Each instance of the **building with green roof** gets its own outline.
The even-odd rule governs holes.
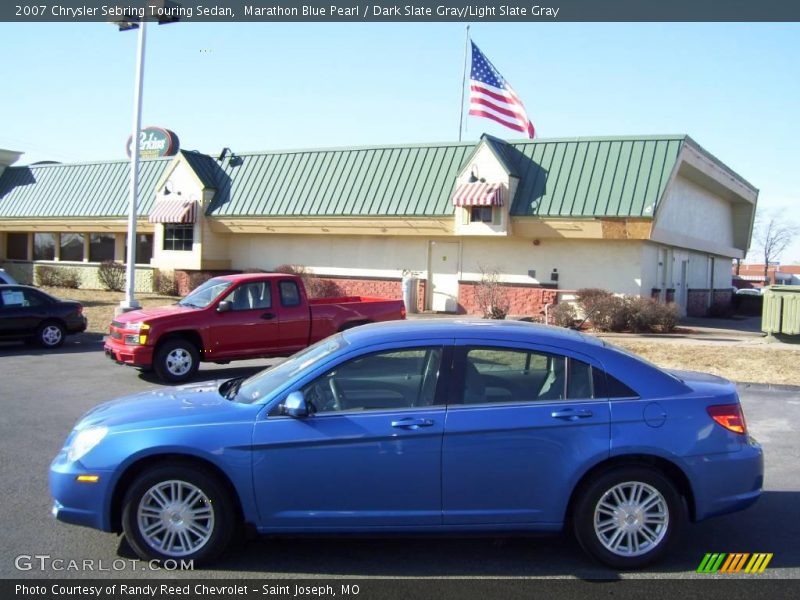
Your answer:
[[[759,191],[685,135],[549,139],[508,141],[486,135],[476,142],[335,148],[242,153],[225,150],[217,156],[182,150],[174,157],[142,161],[137,260],[144,290],[157,270],[176,271],[183,280],[188,273],[277,268],[281,265],[303,265],[348,294],[398,295],[402,276],[411,272],[418,279],[421,310],[476,313],[475,287],[485,273],[497,273],[512,314],[537,316],[544,308],[580,288],[594,287],[677,302],[684,312],[702,314],[714,303],[730,301],[731,260],[746,255]],[[0,263],[21,280],[31,280],[37,263],[72,268],[85,272],[84,285],[97,284],[93,273],[101,259],[125,260],[128,161],[9,166],[16,154],[0,152],[0,213]]]

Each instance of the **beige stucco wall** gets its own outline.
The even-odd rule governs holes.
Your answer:
[[[229,243],[231,268],[245,270],[254,268],[270,270],[281,264],[304,265],[318,274],[363,277],[401,277],[403,270],[422,272],[427,270],[428,239],[412,237],[286,235],[276,234],[236,234],[231,236]]]
[[[656,215],[652,236],[653,240],[679,247],[731,257],[735,256],[734,243],[733,208],[730,202],[692,181],[678,174],[667,190]]]

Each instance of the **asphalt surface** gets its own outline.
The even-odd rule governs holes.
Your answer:
[[[666,560],[639,573],[618,573],[590,561],[568,535],[530,538],[410,538],[396,539],[310,538],[279,539],[263,538],[240,542],[230,548],[217,565],[200,573],[150,570],[147,564],[136,560],[122,537],[56,522],[50,515],[51,502],[47,485],[47,467],[77,419],[98,402],[161,385],[133,369],[113,364],[101,352],[102,343],[97,337],[81,336],[52,353],[17,344],[0,344],[0,457],[3,479],[0,491],[0,578],[82,578],[87,577],[174,578],[371,577],[557,577],[586,579],[649,578],[698,578],[695,570],[706,552],[774,552],[774,557],[762,578],[799,578],[800,570],[800,391],[745,388],[740,390],[750,431],[764,446],[766,457],[766,490],[757,504],[746,511],[686,527]],[[264,360],[201,367],[198,380],[252,373],[271,363]],[[79,561],[81,568],[72,570],[70,561]]]

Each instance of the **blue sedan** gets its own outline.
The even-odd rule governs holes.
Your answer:
[[[660,557],[683,524],[746,508],[759,498],[763,481],[762,448],[749,435],[734,384],[715,376],[685,372],[667,372],[599,340],[572,331],[518,322],[452,320],[384,323],[359,327],[329,338],[252,377],[155,390],[112,401],[94,408],[79,421],[50,468],[53,515],[63,522],[123,533],[141,558],[210,561],[223,552],[237,526],[248,525],[265,534],[441,533],[573,531],[587,553],[616,568],[638,568]]]

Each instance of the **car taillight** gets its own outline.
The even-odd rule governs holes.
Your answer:
[[[83,306],[79,304],[77,307],[77,311],[78,315],[82,315],[83,311]]]
[[[715,405],[707,407],[707,411],[713,420],[730,431],[740,434],[746,434],[746,425],[743,412],[739,403],[735,404]]]
[[[404,308],[402,308],[400,312],[401,317],[401,321],[403,319],[406,319],[407,313],[406,309]]]

